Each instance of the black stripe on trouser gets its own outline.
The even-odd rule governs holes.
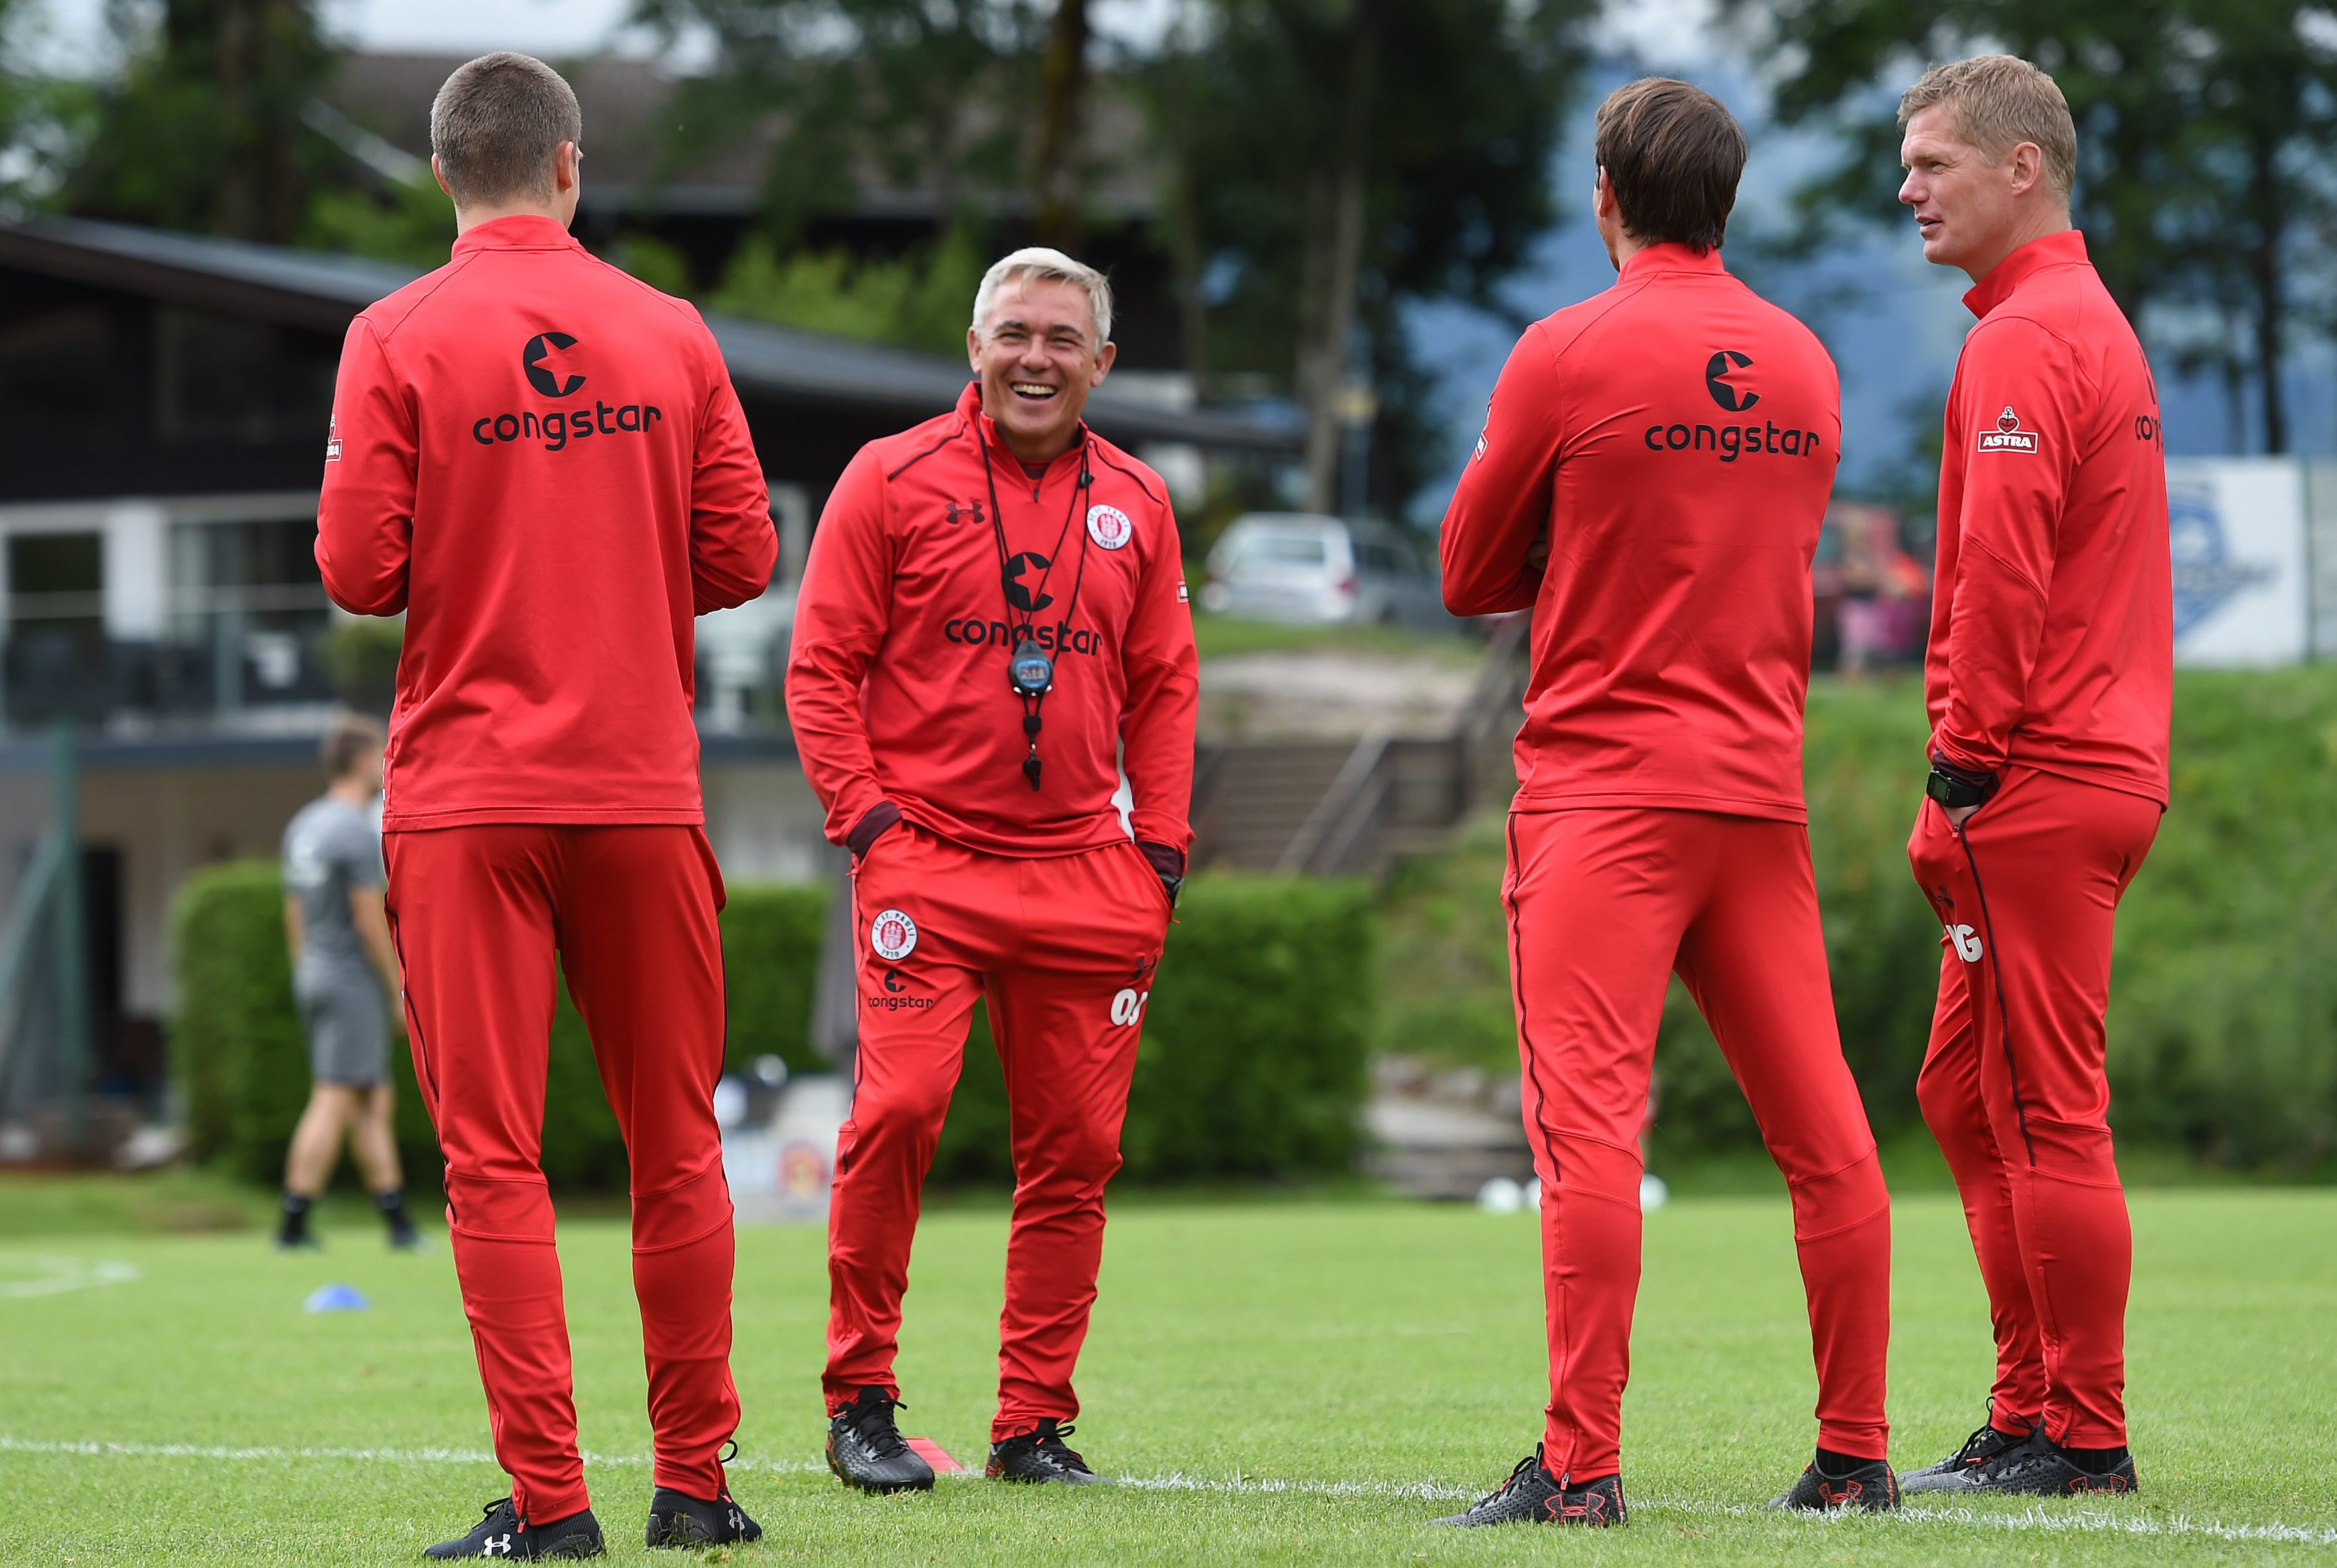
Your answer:
[[[1964,826],[1951,823],[1951,829],[1963,850],[1980,902],[1986,950],[1983,955],[1997,999],[2002,1028],[2001,1046],[2007,1066],[2011,1094],[2029,1165],[2036,1168],[2034,1146],[2028,1125],[2024,1100],[2019,1089],[2016,1059],[2012,1049],[2010,1019],[2001,979],[2000,950],[1984,887]]]
[[[1537,1071],[1537,1056],[1527,1030],[1527,1008],[1523,995],[1521,921],[1513,891],[1504,894],[1510,926],[1510,945],[1513,1000],[1527,1079],[1532,1083],[1535,1094],[1535,1130],[1540,1134],[1555,1186],[1562,1180],[1555,1140],[1545,1114],[1549,1101]],[[1513,890],[1521,879],[1514,811],[1506,821],[1511,883]]]

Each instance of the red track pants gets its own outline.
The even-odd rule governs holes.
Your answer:
[[[1530,1136],[1541,1184],[1550,1381],[1543,1462],[1575,1485],[1617,1473],[1629,1336],[1641,1260],[1639,1133],[1668,974],[1679,974],[1711,1027],[1789,1184],[1817,1368],[1819,1446],[1866,1458],[1886,1456],[1885,1368],[1889,1327],[1890,1208],[1871,1132],[1836,1031],[1805,828],[1793,823],[1680,809],[1593,808],[1511,815],[1505,890]]]
[[[634,1277],[643,1323],[656,1484],[710,1500],[725,1486],[718,1450],[736,1428],[740,1410],[729,1369],[734,1236],[711,1095],[720,1070],[726,1018],[717,913],[724,901],[719,873],[702,833],[693,827],[494,824],[386,834],[388,912],[405,969],[410,1032],[419,1086],[444,1153],[452,1249],[488,1404],[494,1445],[523,1516],[549,1522],[586,1507],[552,1208],[540,1165],[549,1035],[555,1006],[554,955],[591,1036],[599,1072],[627,1147],[631,1174]]]
[[[2142,796],[2028,769],[2011,769],[1997,796],[1969,819],[1961,841],[1937,805],[1925,802],[1909,847],[1914,872],[1946,929],[1939,998],[1929,1050],[1918,1082],[1919,1102],[1959,1186],[1988,1295],[1998,1352],[1992,1420],[2015,1433],[2040,1419],[2054,1440],[2082,1448],[2125,1444],[2123,1329],[2131,1271],[2132,1238],[2107,1122],[2105,1026],[2116,907],[2155,840],[2162,808]]]
[[[823,1386],[831,1413],[870,1386],[898,1393],[893,1368],[920,1196],[959,1072],[975,998],[984,996],[1009,1096],[1015,1184],[1001,1329],[1000,1386],[992,1440],[1032,1430],[1042,1417],[1069,1420],[1080,1408],[1071,1382],[1094,1301],[1104,1225],[1103,1188],[1120,1164],[1120,1141],[1144,1011],[1170,910],[1158,876],[1132,843],[1051,858],[1006,858],[962,848],[904,823],[878,838],[855,872],[860,1018],[855,1105],[838,1137],[830,1222],[831,1313]]]

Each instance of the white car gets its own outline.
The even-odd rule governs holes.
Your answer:
[[[1208,554],[1201,606],[1216,613],[1296,622],[1399,625],[1423,629],[1452,627],[1435,579],[1423,568],[1411,541],[1390,524],[1316,513],[1247,513],[1229,525]]]

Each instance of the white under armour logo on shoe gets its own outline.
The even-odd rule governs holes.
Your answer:
[[[509,1555],[512,1551],[513,1535],[509,1534],[487,1537],[483,1544],[483,1555]]]

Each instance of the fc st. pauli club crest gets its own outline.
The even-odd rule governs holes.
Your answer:
[[[899,909],[886,909],[878,913],[872,923],[870,936],[872,949],[879,959],[889,963],[898,961],[914,950],[917,940],[917,929],[912,918]]]
[[[1117,550],[1126,546],[1132,539],[1133,530],[1131,521],[1124,511],[1111,505],[1098,503],[1089,509],[1085,521],[1089,536],[1097,546],[1107,550]]]

